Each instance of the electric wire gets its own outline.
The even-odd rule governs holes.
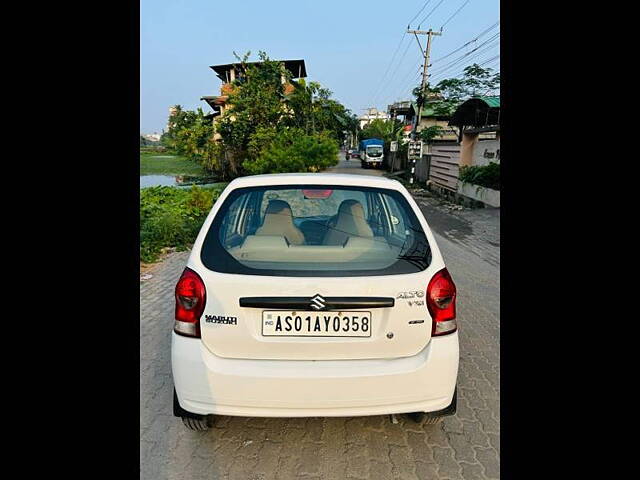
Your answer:
[[[401,38],[401,40],[395,50],[384,74],[381,78],[380,82],[374,92],[369,98],[375,99],[378,95],[381,87],[387,75],[404,40],[407,32],[405,31]]]
[[[499,35],[499,33],[476,47],[463,55],[440,67],[436,69],[432,73],[432,75],[439,75],[444,72],[469,59],[474,58],[483,53],[499,45],[499,41],[497,38]]]
[[[440,29],[442,31],[444,27],[448,23],[467,5],[470,1],[471,0],[466,0],[456,11],[456,12],[447,19],[443,24]]]
[[[382,90],[380,90],[380,93],[384,92],[388,87],[393,79],[395,74],[398,70],[402,64],[403,61],[410,46],[411,46],[411,42],[409,42],[402,55],[395,70],[393,70],[393,71],[387,82]],[[373,103],[375,106],[375,101],[377,100],[379,95],[373,98],[374,101]]]
[[[491,52],[492,48],[496,45],[492,45],[491,47],[484,51],[478,52],[474,55],[468,58],[466,62],[453,66],[447,69],[434,74],[431,77],[433,83],[437,79],[441,79],[456,74],[452,73],[456,71],[461,71],[468,66],[472,64],[471,60],[475,61],[472,63],[477,63],[485,60],[485,58],[479,59],[489,51],[491,55],[496,52]],[[445,72],[449,71],[449,73]],[[462,68],[462,70],[459,69]]]
[[[440,0],[440,2],[424,17],[419,23],[419,27],[443,2],[445,0]]]
[[[497,21],[492,25],[479,34],[474,38],[464,44],[460,47],[437,59],[433,60],[432,63],[435,63],[444,59],[456,53],[461,50],[465,47],[476,41],[484,35],[496,27],[501,22]]]
[[[489,43],[494,41],[500,36],[500,32],[496,33],[472,49],[460,56],[451,60],[447,63],[443,65],[437,67],[436,69],[440,69],[445,68],[451,65],[456,63],[472,54],[480,49]]]
[[[396,92],[399,92],[399,95],[392,94],[386,97],[386,103],[390,103],[389,100],[395,97],[401,101],[404,96],[404,94],[408,89],[413,90],[413,85],[417,84],[421,76],[422,72],[420,66],[418,66],[419,70],[410,80],[407,84],[406,80],[410,77],[410,74],[416,70],[412,70],[414,69],[408,71],[403,80],[398,83],[404,86],[400,90],[396,90]]]
[[[438,78],[438,81],[453,79],[458,79],[464,77],[465,74],[464,71],[470,65],[466,65],[463,70],[459,72],[454,75],[448,76],[443,76]],[[498,54],[477,64],[478,66],[482,66],[491,64],[500,59],[500,55]],[[497,70],[494,74],[493,72],[492,75],[498,74],[501,72]],[[434,81],[435,83],[435,78]]]
[[[417,18],[424,9],[430,2],[432,0],[427,0],[423,6],[408,23],[408,26]]]

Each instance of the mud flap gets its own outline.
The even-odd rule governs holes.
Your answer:
[[[451,403],[450,405],[441,410],[430,412],[413,412],[407,414],[410,419],[417,423],[419,423],[425,416],[430,418],[437,417],[441,417],[450,416],[455,414],[457,410],[457,387],[456,385],[454,392]]]
[[[173,394],[173,412],[174,416],[184,418],[202,419],[206,417],[206,415],[202,415],[189,412],[185,410],[180,406],[175,388],[174,387]]]

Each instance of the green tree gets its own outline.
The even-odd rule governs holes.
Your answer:
[[[280,62],[270,60],[265,52],[259,52],[260,63],[250,65],[246,63],[247,55],[242,59],[238,67],[240,73],[239,78],[233,82],[235,88],[226,102],[232,106],[222,117],[218,123],[216,131],[221,135],[225,150],[225,160],[231,171],[231,176],[240,175],[242,163],[247,157],[250,142],[256,131],[264,131],[269,128],[278,127],[283,117],[286,113],[284,103],[284,87],[282,79],[289,82],[291,75]]]
[[[403,129],[404,125],[400,121],[394,120],[395,121],[379,119],[374,119],[360,131],[360,140],[372,138],[378,138],[384,140],[386,145],[393,141],[401,141],[403,138]]]
[[[299,172],[315,172],[336,165],[338,161],[338,144],[326,133],[308,135],[302,129],[294,128],[287,128],[278,132],[272,142],[262,150],[259,156],[245,160],[243,166],[249,174]]]
[[[191,132],[192,129],[200,127],[206,122],[204,118],[204,112],[199,108],[195,111],[185,110],[178,104],[173,107],[175,113],[169,117],[169,129],[163,136],[161,140],[164,146],[178,154],[182,155],[191,156],[195,149],[194,143],[202,145],[205,140],[199,140],[193,139],[189,142],[190,137],[195,136]]]
[[[169,131],[165,138],[165,145],[176,153],[187,157],[201,163],[206,155],[208,143],[213,135],[213,127],[200,107],[195,111],[187,111],[179,109],[177,113],[170,118],[170,122]]]
[[[427,85],[426,93],[426,97],[422,95],[420,87],[416,87],[413,92],[416,99],[416,103],[424,102],[424,104],[428,103],[434,108],[436,115],[451,115],[460,103],[472,97],[493,93],[499,89],[500,81],[500,72],[493,73],[493,68],[483,68],[475,63],[466,67],[461,78],[456,77],[442,80],[434,87]],[[429,100],[435,96],[436,100]]]
[[[236,70],[237,75],[227,101],[228,108],[216,123],[215,130],[200,109],[196,111],[185,111],[178,104],[169,120],[169,130],[163,139],[165,145],[179,153],[195,159],[224,180],[234,178],[247,172],[265,171],[265,164],[275,171],[310,171],[337,162],[338,143],[344,139],[345,131],[350,131],[355,120],[350,111],[337,101],[331,98],[332,92],[316,82],[293,81],[290,73],[281,62],[271,60],[265,52],[259,52],[260,62],[248,63],[250,52],[241,57],[234,53],[237,59]],[[308,148],[309,162],[285,161],[280,152],[285,151],[302,156],[303,148]],[[336,150],[335,159],[328,154],[331,150],[326,146],[327,142],[334,142]],[[303,136],[299,142],[291,141],[292,132]],[[219,142],[212,139],[216,132],[219,136]],[[273,163],[278,159],[282,160],[283,166]]]
[[[328,89],[324,89],[318,82],[309,82],[308,85],[304,79],[292,82],[293,90],[286,98],[288,107],[289,120],[289,124],[294,127],[304,130],[306,134],[314,133],[316,129],[316,119],[321,107],[321,100],[328,99],[331,93]]]
[[[328,89],[323,87],[317,82],[307,82],[303,79],[291,82],[294,88],[292,92],[286,96],[287,109],[289,116],[289,125],[304,130],[306,134],[322,131],[328,132],[334,138],[340,142],[344,139],[345,132],[351,127],[351,112],[336,100],[330,98],[333,93]]]
[[[499,86],[499,72],[495,74],[492,74],[492,68],[483,68],[476,64],[472,64],[464,69],[463,80],[466,96],[471,97],[482,96],[488,91],[495,91]]]
[[[430,143],[438,136],[442,133],[443,129],[440,125],[433,125],[432,126],[425,128],[419,132],[419,137],[423,142]]]

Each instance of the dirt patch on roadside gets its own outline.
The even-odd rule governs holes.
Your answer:
[[[176,248],[172,247],[167,247],[162,249],[159,257],[156,262],[150,263],[140,262],[140,280],[142,281],[150,279],[149,275],[153,275],[154,270],[160,265],[161,265],[166,258],[172,253],[177,252]]]
[[[148,263],[140,262],[140,274],[141,276],[145,274],[149,273],[155,269],[161,262],[161,260],[157,261],[159,262],[152,263]]]

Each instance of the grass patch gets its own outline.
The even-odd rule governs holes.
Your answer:
[[[141,152],[140,157],[140,175],[183,175],[206,176],[209,175],[202,166],[182,156],[175,156],[167,153],[145,152]]]
[[[156,261],[160,255],[163,248],[168,247],[183,250],[192,245],[205,219],[226,184],[220,183],[212,186],[202,187],[194,186],[189,189],[163,186],[145,188],[140,190],[140,261],[147,263]]]

